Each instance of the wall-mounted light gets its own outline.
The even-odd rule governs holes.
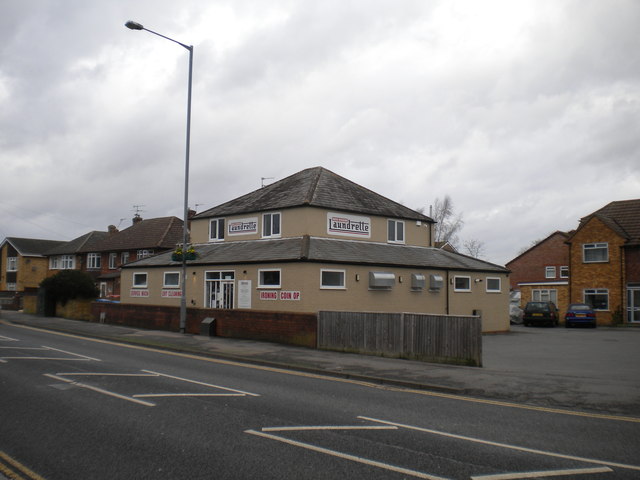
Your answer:
[[[399,283],[402,283],[403,282],[403,278],[404,277],[400,276],[398,278]]]
[[[358,281],[360,281],[360,274],[356,274],[355,276],[355,280]]]
[[[483,281],[482,279],[478,278],[477,277],[474,281],[475,283],[479,283]]]

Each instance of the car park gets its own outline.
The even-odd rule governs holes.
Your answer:
[[[557,307],[553,302],[535,301],[533,302],[528,302],[525,307],[523,313],[523,323],[525,326],[536,325],[542,325],[557,326],[559,321],[559,316]]]
[[[596,327],[596,315],[593,309],[590,305],[582,303],[573,303],[575,304],[570,304],[565,315],[565,327],[569,328],[573,326],[582,325],[594,328]]]

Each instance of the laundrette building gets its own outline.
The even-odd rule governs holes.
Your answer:
[[[187,262],[186,295],[188,307],[204,309],[234,309],[288,312],[349,311],[427,313],[458,315],[481,315],[483,332],[509,330],[508,302],[509,292],[508,270],[501,266],[434,247],[432,219],[321,167],[304,170],[279,181],[195,215],[191,220],[190,235],[196,258]],[[169,252],[124,265],[121,278],[121,299],[123,303],[166,306],[179,306],[181,294],[181,261]]]

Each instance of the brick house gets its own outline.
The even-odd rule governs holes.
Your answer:
[[[570,236],[569,232],[556,231],[519,255],[505,265],[511,271],[510,278],[510,286],[513,291],[520,291],[520,300],[522,308],[528,301],[553,301],[563,316],[569,303],[569,279],[570,275],[569,260],[569,246],[566,242]]]
[[[589,303],[596,309],[597,323],[605,325],[619,323],[640,324],[640,199],[621,201],[615,201],[581,219],[576,230],[567,233],[555,232],[544,240],[506,264],[511,271],[511,288],[521,290],[521,306],[531,300],[556,298],[562,315],[568,303]],[[552,283],[554,273],[560,276]]]
[[[570,299],[575,302],[591,303],[597,311],[598,323],[606,324],[623,322],[640,324],[640,199],[623,201],[615,201],[581,219],[578,227],[567,241],[570,247],[570,268],[571,272]]]
[[[321,167],[304,170],[274,183],[198,214],[191,221],[191,237],[197,258],[188,261],[186,299],[189,309],[222,309],[226,310],[313,313],[326,310],[432,313],[458,315],[481,314],[483,331],[505,331],[509,329],[508,301],[508,270],[501,266],[435,247],[433,243],[433,219],[384,197]],[[177,261],[169,252],[122,266],[121,301],[135,305],[176,307],[182,295],[181,260]]]
[[[20,308],[20,297],[26,291],[37,289],[41,281],[47,277],[47,260],[45,252],[66,242],[60,241],[26,238],[6,237],[0,245],[0,292],[4,298],[5,308],[9,308],[9,302],[12,308]]]
[[[163,217],[144,220],[136,214],[130,227],[119,232],[115,226],[109,226],[107,233],[94,231],[58,246],[46,252],[49,259],[49,274],[51,275],[62,269],[77,269],[85,271],[93,277],[100,290],[100,298],[116,299],[120,298],[120,268],[124,264],[175,248],[176,244],[182,240],[182,220],[176,217]]]

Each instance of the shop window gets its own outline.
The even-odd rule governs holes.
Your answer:
[[[133,273],[133,287],[136,288],[145,288],[148,286],[147,279],[147,273]]]
[[[180,273],[178,272],[165,272],[164,275],[163,287],[168,288],[178,288],[180,285]]]
[[[259,270],[259,288],[281,288],[281,269],[274,269],[272,270]]]
[[[345,289],[345,270],[327,270],[323,269],[321,272],[321,289]]]

